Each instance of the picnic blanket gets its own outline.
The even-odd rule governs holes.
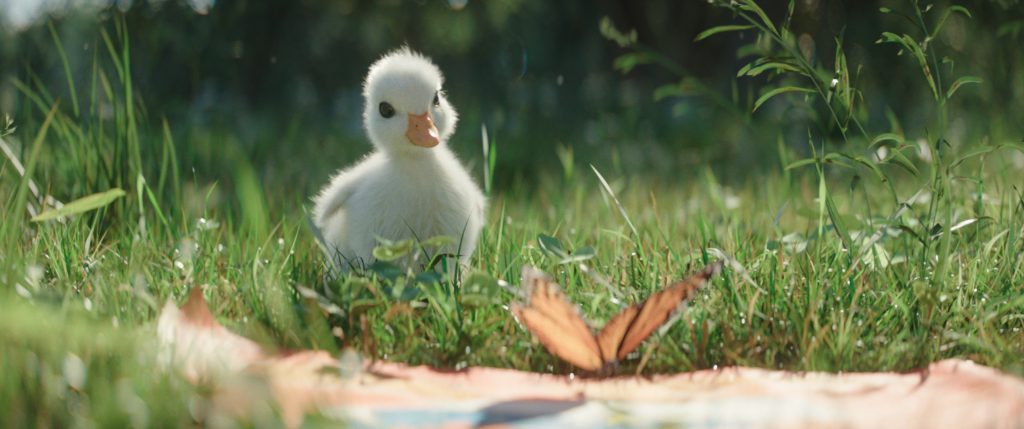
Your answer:
[[[352,353],[340,356],[321,351],[269,352],[250,340],[234,334],[215,321],[199,291],[180,309],[171,302],[164,307],[156,329],[162,363],[197,383],[212,386],[206,418],[256,419],[262,416],[280,417],[288,427],[299,426],[310,413],[358,428],[401,427],[468,428],[472,427],[649,428],[672,426],[699,428],[883,428],[1024,428],[1024,380],[966,360],[943,360],[913,373],[853,373],[843,374],[778,371],[739,367],[648,377],[627,376],[593,379],[492,368],[471,367],[461,371],[444,371],[426,367],[362,360]]]

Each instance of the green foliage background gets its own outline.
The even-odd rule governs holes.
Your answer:
[[[359,118],[361,78],[372,59],[405,43],[433,57],[447,75],[450,96],[465,118],[453,143],[470,161],[477,157],[479,124],[485,123],[503,142],[497,184],[505,187],[516,174],[533,175],[538,165],[552,166],[558,145],[573,147],[579,161],[606,161],[615,156],[627,169],[671,174],[701,153],[738,172],[760,169],[764,155],[775,153],[776,128],[789,132],[787,143],[806,154],[806,143],[799,141],[815,114],[797,103],[780,103],[753,116],[758,127],[736,126],[738,119],[703,97],[671,97],[652,102],[653,89],[678,77],[664,67],[640,67],[624,75],[609,67],[622,50],[595,31],[605,15],[621,30],[636,29],[640,43],[663,55],[715,93],[746,108],[772,78],[736,79],[736,72],[746,62],[741,48],[753,41],[751,34],[730,34],[693,42],[702,30],[734,21],[731,11],[706,2],[554,2],[523,0],[468,2],[420,1],[218,1],[199,14],[189,1],[130,1],[125,12],[135,96],[145,100],[147,125],[159,130],[160,119],[167,118],[173,135],[190,144],[181,145],[183,165],[194,166],[199,177],[222,180],[224,167],[212,148],[195,147],[205,131],[236,134],[240,151],[250,156],[261,177],[288,182],[309,193],[334,169],[366,151]],[[894,48],[874,43],[881,33],[909,25],[897,15],[878,13],[879,7],[896,7],[902,2],[802,1],[789,22],[811,62],[830,68],[837,36],[843,38],[850,68],[868,103],[863,113],[867,125],[884,129],[892,112],[912,137],[923,136],[932,112],[913,62],[894,56]],[[951,124],[958,141],[976,140],[985,135],[1018,139],[1024,132],[1013,112],[1021,111],[1024,89],[1020,31],[1024,7],[1014,0],[975,2],[969,5],[973,19],[954,14],[935,42],[953,63],[943,63],[959,75],[978,75],[986,84],[965,90],[954,106],[964,113]],[[20,97],[11,79],[45,86],[52,95],[71,102],[64,61],[54,48],[53,34],[63,42],[66,64],[81,91],[104,46],[97,29],[110,25],[117,8],[61,10],[51,22],[41,19],[23,27],[6,26],[0,53],[0,111],[16,114],[22,121],[43,115]],[[780,22],[786,14],[786,1],[764,2],[767,14]],[[301,170],[310,180],[290,175]],[[938,1],[936,11],[949,5]]]

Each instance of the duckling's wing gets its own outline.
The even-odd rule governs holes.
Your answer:
[[[315,199],[314,218],[319,227],[323,227],[335,213],[343,207],[348,201],[366,182],[367,178],[387,164],[387,158],[376,152],[368,155],[356,164],[348,168],[339,171],[321,191]]]
[[[343,171],[334,177],[315,199],[315,203],[314,214],[316,223],[321,226],[327,223],[328,219],[334,215],[339,209],[343,207],[349,198],[354,194],[357,187],[355,181],[352,176],[351,172]]]

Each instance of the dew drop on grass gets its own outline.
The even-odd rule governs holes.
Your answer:
[[[68,353],[63,360],[62,367],[63,376],[68,386],[76,390],[81,391],[86,381],[87,375],[87,370],[83,361],[76,355],[72,353]]]
[[[84,297],[83,303],[85,310],[91,312],[93,308],[93,306],[92,302],[90,298],[86,297],[85,299]]]
[[[209,220],[205,218],[199,218],[196,226],[198,230],[203,231],[211,230],[215,229],[219,227],[219,223],[213,220]]]
[[[44,274],[44,271],[42,267],[38,265],[32,264],[27,267],[26,272],[26,279],[30,285],[34,286],[38,285]]]
[[[23,286],[19,283],[15,285],[15,287],[16,293],[20,296],[25,299],[31,299],[32,296],[30,292]]]

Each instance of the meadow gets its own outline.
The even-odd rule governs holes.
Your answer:
[[[705,38],[743,30],[766,40],[744,73],[778,73],[781,82],[739,108],[745,112],[784,101],[816,103],[822,113],[814,132],[780,134],[756,170],[741,176],[723,160],[697,150],[670,153],[674,171],[650,176],[623,167],[616,152],[604,162],[582,162],[572,147],[552,144],[542,168],[494,182],[505,148],[500,130],[461,128],[459,151],[488,195],[488,223],[468,267],[423,253],[419,269],[406,270],[382,260],[363,271],[333,277],[308,221],[309,196],[293,190],[316,185],[327,176],[311,177],[300,159],[282,159],[277,178],[260,175],[239,137],[224,129],[194,130],[183,136],[145,106],[132,81],[130,41],[120,20],[103,30],[101,65],[85,76],[66,76],[76,98],[55,96],[40,82],[17,82],[29,110],[6,125],[2,138],[9,151],[0,166],[0,256],[0,420],[3,426],[184,426],[207,420],[206,389],[157,368],[154,322],[165,301],[181,302],[192,287],[203,286],[213,311],[224,325],[271,348],[339,350],[351,347],[369,358],[449,369],[484,366],[559,373],[574,373],[516,324],[508,309],[523,264],[549,271],[597,326],[621,308],[719,258],[731,261],[676,321],[621,364],[621,373],[658,374],[737,365],[803,371],[908,371],[947,357],[965,358],[1024,376],[1024,188],[1024,157],[1018,137],[975,132],[951,137],[949,122],[966,113],[949,100],[981,82],[947,74],[928,47],[893,32],[890,42],[923,59],[917,84],[935,106],[929,129],[920,135],[895,128],[871,132],[858,119],[862,99],[838,49],[830,60],[837,73],[803,60],[792,34],[750,2],[739,2],[735,26],[706,31]],[[627,50],[617,67],[652,62],[654,53],[608,23],[602,33]],[[226,172],[223,181],[201,180],[182,159],[195,159],[197,151]],[[423,251],[421,242],[383,244],[382,259]],[[47,195],[93,196],[56,210]],[[299,129],[290,138],[343,144]],[[683,89],[669,85],[660,91],[669,98]],[[352,160],[368,146],[352,145]]]

